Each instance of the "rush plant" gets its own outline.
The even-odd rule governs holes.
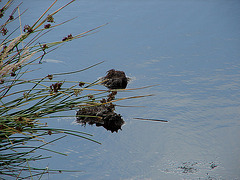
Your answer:
[[[10,0],[0,8],[0,16],[1,20],[0,29],[1,33],[0,56],[0,177],[6,177],[10,176],[19,179],[39,176],[57,170],[46,169],[38,169],[30,166],[30,162],[47,158],[35,153],[39,149],[52,152],[59,154],[66,155],[60,152],[53,151],[45,146],[51,143],[61,139],[68,135],[76,136],[96,143],[100,143],[92,139],[92,135],[79,131],[49,127],[46,123],[42,122],[42,118],[55,118],[59,117],[58,112],[73,110],[86,103],[94,103],[93,99],[89,99],[89,95],[84,95],[83,91],[91,91],[91,96],[104,96],[105,91],[98,91],[90,88],[98,84],[97,82],[92,83],[82,82],[64,81],[58,79],[62,75],[82,72],[103,62],[98,63],[87,68],[72,72],[55,74],[49,74],[38,79],[32,79],[27,75],[31,71],[28,67],[31,65],[41,63],[43,57],[65,43],[69,41],[83,37],[92,33],[101,26],[76,35],[69,34],[61,39],[54,42],[41,43],[41,40],[44,36],[50,30],[71,20],[58,24],[54,24],[54,15],[58,13],[67,6],[74,2],[73,0],[55,11],[50,13],[52,7],[56,4],[57,0],[53,2],[49,8],[37,19],[33,25],[25,25],[23,28],[19,20],[26,11],[20,12],[21,3],[10,11],[10,8],[13,4],[14,0]],[[55,139],[48,142],[45,141],[44,137],[55,134],[58,134]],[[19,23],[18,27],[10,32],[9,27],[14,23]],[[34,141],[38,142],[37,146],[26,145]]]
[[[33,64],[38,65],[46,55],[65,43],[92,34],[97,29],[107,24],[105,24],[76,35],[68,34],[64,37],[54,42],[49,42],[41,43],[46,33],[55,28],[71,20],[67,20],[59,24],[54,23],[55,14],[59,13],[67,6],[74,2],[73,0],[55,11],[50,12],[52,7],[56,4],[57,0],[54,1],[32,25],[25,25],[22,27],[20,19],[23,14],[28,12],[26,11],[20,12],[21,3],[17,5],[14,9],[10,11],[10,7],[14,4],[14,0],[10,0],[0,8],[0,29],[1,33],[0,37],[0,179],[11,177],[15,179],[27,179],[35,177],[41,178],[43,174],[53,172],[64,172],[64,170],[37,168],[31,166],[31,161],[36,161],[52,157],[50,156],[44,157],[36,153],[37,149],[56,153],[57,154],[66,155],[66,154],[49,149],[48,145],[69,135],[85,139],[100,144],[99,142],[93,139],[91,134],[79,131],[69,129],[49,127],[43,120],[47,118],[57,118],[62,117],[61,112],[68,111],[90,106],[97,106],[103,104],[101,100],[107,96],[112,90],[101,90],[93,87],[102,83],[100,79],[90,83],[82,81],[73,81],[61,80],[61,77],[67,74],[72,74],[81,72],[98,65],[102,62],[93,65],[76,71],[64,73],[52,74],[48,74],[44,77],[33,79],[28,74],[32,72],[31,68]],[[116,99],[105,103],[111,103],[120,100],[143,97],[145,96],[135,96],[126,98]],[[9,28],[13,23],[18,24],[17,28],[10,31]],[[51,135],[56,138],[47,142],[46,137]],[[79,114],[76,116],[87,116]]]

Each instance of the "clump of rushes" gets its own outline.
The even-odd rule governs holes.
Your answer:
[[[24,24],[23,29],[20,22],[20,27],[11,31],[9,25],[15,23],[19,24],[18,20],[25,11],[20,15],[17,10],[20,10],[21,4],[17,5],[11,12],[9,7],[13,4],[14,0],[9,0],[0,10],[0,34],[1,38],[0,47],[0,173],[1,178],[9,178],[10,176],[16,179],[28,179],[38,175],[39,179],[43,174],[57,171],[53,169],[39,169],[32,167],[30,162],[47,158],[36,154],[36,150],[40,149],[64,155],[66,154],[48,149],[46,145],[63,138],[67,135],[71,135],[98,143],[90,137],[93,135],[78,131],[48,127],[46,122],[42,122],[44,118],[57,118],[56,112],[72,110],[76,110],[80,104],[84,104],[89,101],[94,104],[94,100],[89,100],[88,96],[81,92],[84,90],[88,92],[86,94],[90,93],[88,88],[97,84],[95,83],[61,81],[58,78],[62,75],[80,72],[100,64],[101,62],[83,69],[74,72],[54,74],[49,74],[44,77],[37,79],[29,79],[27,67],[35,62],[41,63],[42,58],[63,43],[88,35],[101,26],[76,35],[69,34],[63,42],[61,38],[55,42],[41,43],[41,37],[51,29],[68,22],[68,20],[59,24],[54,24],[54,15],[73,2],[73,0],[51,13],[49,12],[57,0],[39,17],[33,25],[28,24]],[[94,89],[91,89],[93,96],[102,96],[107,91],[97,91],[94,93]],[[47,143],[43,138],[50,135],[57,137],[53,140]],[[30,146],[32,141],[38,141],[39,145]],[[61,173],[65,170],[57,170]],[[87,87],[80,87],[84,85],[85,83]],[[20,29],[24,31],[21,33]]]
[[[50,10],[57,1],[55,0],[52,4],[36,21],[33,25],[25,24],[23,28],[16,28],[11,33],[8,29],[9,23],[19,23],[18,20],[25,11],[21,14],[17,13],[20,8],[21,4],[17,5],[12,12],[7,13],[14,0],[9,0],[0,10],[0,14],[1,22],[0,27],[1,35],[0,54],[0,172],[1,176],[8,179],[10,176],[16,179],[28,179],[37,176],[39,180],[43,174],[53,172],[64,172],[64,170],[60,170],[45,168],[40,169],[32,167],[30,162],[51,157],[45,157],[36,154],[36,150],[43,150],[63,155],[67,155],[66,154],[48,149],[46,146],[51,143],[61,139],[68,135],[70,135],[89,140],[96,143],[101,144],[90,137],[93,135],[69,129],[61,129],[47,126],[47,123],[43,122],[44,118],[59,118],[58,112],[73,110],[77,110],[82,107],[97,106],[105,102],[100,101],[104,98],[109,98],[107,103],[115,102],[119,100],[142,97],[145,96],[139,96],[117,99],[107,96],[112,90],[102,90],[91,88],[102,83],[97,80],[91,84],[83,81],[76,82],[72,81],[62,81],[59,77],[69,74],[78,73],[93,67],[103,62],[100,62],[86,68],[71,72],[53,74],[49,74],[44,77],[37,79],[29,79],[29,66],[36,62],[41,63],[42,58],[63,43],[91,34],[97,29],[105,25],[105,24],[82,33],[75,35],[70,34],[54,42],[41,43],[41,37],[51,29],[68,22],[68,20],[59,24],[55,24],[54,15],[59,12],[74,1],[73,0],[50,14]],[[57,136],[54,140],[47,142],[43,137],[50,136]],[[23,32],[13,37],[19,29],[23,29]],[[39,142],[39,146],[31,145],[32,141]],[[78,117],[85,116],[78,113]],[[70,117],[75,117],[75,113]]]

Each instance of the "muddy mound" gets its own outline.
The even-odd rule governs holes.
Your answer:
[[[102,84],[106,87],[110,89],[125,89],[127,86],[129,79],[130,78],[126,77],[125,73],[122,71],[117,71],[113,69],[112,69],[108,71],[106,76],[101,78],[102,82],[103,80]]]

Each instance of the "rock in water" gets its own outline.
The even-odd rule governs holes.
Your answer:
[[[127,86],[129,79],[129,77],[128,79],[123,71],[117,71],[113,69],[112,69],[108,71],[106,76],[100,79],[104,82],[101,83],[106,87],[110,89],[125,89]]]

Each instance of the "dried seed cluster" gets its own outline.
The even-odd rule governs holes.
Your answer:
[[[67,40],[73,39],[73,38],[72,34],[67,35],[69,36],[63,38],[62,41],[66,41]]]
[[[63,83],[56,83],[54,84],[53,84],[50,86],[51,92],[58,92],[60,90]]]
[[[28,26],[30,25],[25,25],[23,31],[25,32],[32,33],[33,31],[32,27]]]

